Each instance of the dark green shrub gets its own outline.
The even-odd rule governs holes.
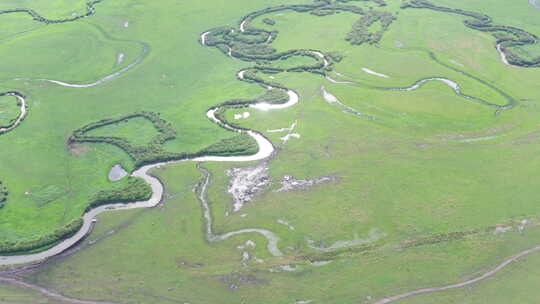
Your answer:
[[[345,39],[354,45],[360,45],[364,43],[375,44],[379,42],[382,37],[383,33],[386,31],[396,18],[390,13],[386,12],[369,11],[360,19],[353,25],[352,29],[349,33]],[[381,26],[381,30],[374,32],[370,32],[369,27],[378,21]]]
[[[133,177],[130,176],[126,183],[107,190],[100,191],[92,197],[86,211],[88,211],[99,206],[115,203],[129,203],[139,201],[147,201],[152,195],[152,190],[149,184],[142,179]]]
[[[271,26],[275,25],[276,23],[275,21],[269,18],[265,18],[263,19],[263,23],[264,23]]]
[[[3,207],[8,198],[8,194],[9,194],[7,187],[0,181],[0,209]]]
[[[87,12],[81,15],[78,15],[70,18],[58,19],[49,19],[42,16],[33,10],[29,9],[23,9],[19,8],[15,9],[0,10],[0,14],[17,13],[25,13],[31,16],[35,21],[44,23],[49,24],[62,23],[75,21],[95,14],[95,5],[103,1],[104,0],[94,0],[86,3]]]
[[[256,142],[252,137],[245,133],[242,133],[234,137],[222,140],[219,142],[211,145],[199,152],[199,154],[203,155],[226,156],[230,156],[249,155],[257,153],[259,148]]]
[[[125,151],[135,162],[137,167],[159,160],[168,159],[174,159],[182,156],[181,154],[166,152],[163,148],[163,144],[168,141],[176,138],[176,130],[167,122],[159,117],[159,113],[145,112],[139,112],[112,119],[104,119],[87,125],[73,132],[69,139],[69,144],[77,142],[98,143],[105,143],[114,145]],[[85,134],[92,130],[109,125],[115,124],[136,117],[144,118],[151,122],[159,134],[151,140],[151,142],[144,146],[135,146],[125,139],[117,137],[107,137],[89,136]]]
[[[52,245],[64,239],[68,238],[72,236],[82,227],[83,221],[82,219],[75,219],[64,226],[57,229],[52,233],[40,236],[35,238],[23,240],[13,241],[0,241],[0,254],[13,254],[22,253],[41,248]]]

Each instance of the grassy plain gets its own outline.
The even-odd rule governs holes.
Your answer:
[[[153,210],[137,210],[103,215],[92,236],[82,244],[90,246],[69,257],[55,260],[27,278],[34,283],[80,298],[119,301],[123,303],[144,303],[154,301],[160,303],[172,303],[184,301],[195,303],[289,303],[293,300],[317,299],[319,303],[370,303],[367,297],[375,298],[433,284],[441,284],[484,271],[515,252],[533,246],[540,237],[539,227],[530,227],[523,233],[509,232],[500,238],[491,233],[478,237],[457,241],[401,250],[390,244],[372,252],[341,252],[332,264],[316,267],[299,257],[306,253],[306,248],[296,250],[294,255],[281,258],[270,257],[264,247],[264,240],[255,235],[244,235],[222,243],[206,244],[202,231],[201,208],[192,191],[193,183],[201,176],[193,164],[185,163],[165,168],[156,173],[169,185],[165,205]],[[264,260],[264,264],[252,261],[246,266],[241,266],[241,251],[235,248],[249,239],[257,243],[251,254]],[[272,228],[284,238],[290,231],[273,226],[269,220],[259,223],[257,227]],[[281,266],[294,264],[299,269],[294,272],[268,272]],[[221,201],[212,201],[212,208],[217,211],[228,203]],[[246,219],[256,216],[251,210],[245,210],[249,214]],[[230,290],[230,284],[238,284],[238,289]],[[290,221],[294,226],[299,221]]]
[[[0,303],[7,304],[58,304],[57,300],[52,300],[44,296],[37,292],[33,292],[23,288],[10,286],[6,285],[0,285]]]
[[[497,276],[468,288],[420,296],[416,298],[402,301],[405,304],[444,303],[444,304],[457,303],[471,304],[476,303],[521,303],[528,304],[537,303],[540,299],[540,295],[536,290],[539,280],[538,265],[539,267],[539,255],[533,255],[523,260],[513,264],[510,268],[506,269]]]
[[[144,118],[140,117],[130,119],[114,124],[92,130],[86,133],[89,136],[96,136],[103,137],[114,136],[127,139],[132,145],[141,146],[149,143],[158,133],[151,122]],[[133,130],[137,130],[137,133],[134,133]]]
[[[137,303],[294,303],[305,299],[321,303],[370,303],[379,298],[415,289],[452,283],[486,271],[509,256],[539,243],[540,229],[532,224],[521,233],[516,232],[522,219],[537,223],[540,207],[535,200],[539,182],[534,178],[540,165],[539,121],[537,86],[540,70],[503,66],[491,35],[465,28],[460,16],[425,10],[399,10],[400,1],[388,1],[387,11],[400,11],[397,19],[378,46],[351,46],[343,39],[357,17],[346,13],[321,17],[287,11],[270,16],[280,33],[273,46],[281,51],[296,48],[336,51],[346,56],[334,69],[364,86],[334,84],[317,75],[288,73],[276,75],[274,80],[298,91],[302,100],[295,107],[281,111],[250,111],[250,118],[234,122],[264,132],[280,150],[270,164],[271,187],[239,212],[225,217],[232,204],[225,170],[241,164],[205,164],[213,175],[209,196],[217,233],[252,227],[269,229],[277,234],[285,257],[271,257],[265,249],[266,240],[257,235],[242,235],[224,242],[208,244],[204,239],[200,204],[191,189],[202,176],[191,162],[165,167],[156,172],[166,185],[167,199],[161,208],[104,214],[90,237],[82,244],[89,247],[65,258],[58,258],[25,278],[32,282],[79,298]],[[205,109],[227,99],[258,96],[263,89],[237,81],[234,73],[249,65],[197,44],[198,33],[222,25],[237,26],[238,18],[252,11],[292,1],[246,1],[181,2],[169,0],[157,3],[103,2],[95,16],[67,27],[82,34],[98,26],[114,37],[150,43],[153,51],[140,66],[112,82],[85,91],[17,82],[3,82],[2,87],[20,89],[29,95],[30,116],[16,131],[0,137],[9,150],[0,150],[0,178],[5,179],[13,194],[0,214],[0,236],[14,239],[45,232],[80,214],[90,194],[107,186],[106,173],[114,162],[129,162],[121,151],[104,145],[81,145],[76,157],[64,145],[69,132],[89,122],[141,110],[157,111],[177,128],[178,138],[166,145],[168,150],[193,152],[231,134],[209,123],[204,116]],[[413,298],[402,303],[481,303],[488,295],[493,303],[509,303],[508,294],[519,292],[538,299],[533,278],[522,284],[530,265],[534,266],[538,257],[531,256],[523,264],[470,289]],[[86,45],[104,44],[97,52],[85,47],[81,65],[48,65],[42,71],[82,82],[106,74],[119,51],[129,47],[121,43],[118,50],[97,33]],[[537,12],[525,3],[509,5],[499,0],[488,6],[483,1],[432,1],[437,4],[483,12],[493,17],[496,23],[517,26],[540,35]],[[520,101],[518,106],[495,116],[495,109],[463,98],[440,82],[429,83],[417,91],[403,92],[375,90],[365,86],[406,87],[425,77],[445,77],[459,83],[464,93],[503,105],[506,101],[490,87],[432,60],[426,51],[433,51],[439,60],[482,79]],[[274,192],[284,174],[300,178],[313,178],[336,173],[341,182],[320,185],[305,191]],[[379,238],[368,243],[374,248],[358,246],[324,254],[308,247],[307,238],[326,246],[341,240],[368,239],[374,229]],[[369,119],[348,113],[324,100],[320,90],[323,85],[344,104],[377,119]],[[456,232],[479,232],[470,236],[408,248],[408,241],[434,238]],[[14,39],[2,44],[1,51],[45,38],[52,30],[50,26],[34,31],[27,41]],[[241,265],[242,252],[236,248],[251,239],[258,244],[249,253],[265,261]],[[289,127],[296,120],[299,137],[282,144],[283,133],[270,133],[265,130]],[[106,131],[128,137],[147,131],[137,129],[132,133],[124,127]],[[72,54],[79,51],[77,38],[61,47]],[[496,237],[495,225],[513,226],[513,231]],[[361,71],[365,67],[391,76],[382,78]],[[308,259],[333,261],[321,267],[312,266]],[[294,264],[299,269],[290,273],[278,267]],[[295,227],[294,231],[279,223],[279,218]],[[1,78],[13,78],[12,73],[0,71]],[[55,53],[42,55],[54,63]],[[174,39],[158,33],[175,33]],[[229,111],[228,117],[245,110]]]

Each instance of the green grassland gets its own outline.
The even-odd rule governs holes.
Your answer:
[[[424,303],[484,303],[488,302],[493,303],[538,303],[540,296],[535,291],[539,278],[538,270],[539,256],[535,255],[524,260],[513,264],[512,267],[499,274],[498,276],[478,284],[470,288],[416,297],[418,298],[402,301],[406,304],[411,303],[419,304]]]
[[[73,23],[66,23],[59,26],[49,26],[12,39],[4,43],[0,54],[5,60],[1,78],[46,78],[58,80],[79,81],[91,81],[98,76],[104,76],[117,68],[117,55],[122,52],[126,53],[125,62],[132,61],[140,52],[140,47],[134,43],[107,40],[98,29],[90,25],[83,26]],[[29,72],[31,70],[31,75],[20,74]]]
[[[66,259],[54,260],[27,279],[32,282],[76,297],[132,303],[188,301],[196,303],[290,303],[291,299],[315,299],[321,303],[364,303],[369,296],[374,298],[428,284],[442,284],[449,280],[459,280],[464,275],[483,271],[505,257],[536,243],[540,232],[537,227],[526,230],[524,234],[513,232],[498,238],[492,234],[428,246],[400,250],[390,245],[374,251],[362,252],[349,251],[341,252],[332,264],[314,267],[300,257],[306,252],[298,251],[295,256],[272,258],[263,247],[264,240],[255,235],[240,236],[230,241],[210,245],[204,241],[199,203],[192,192],[193,181],[201,177],[193,164],[185,163],[164,168],[157,173],[168,185],[168,198],[163,207],[147,211],[136,210],[102,215],[94,233],[82,244],[90,246]],[[248,266],[240,266],[241,251],[234,247],[245,243],[249,238],[258,244],[250,253],[264,260],[264,264],[253,262]],[[229,284],[240,281],[239,276],[255,277],[255,283],[240,284],[238,290],[230,291]],[[291,264],[296,264],[300,271],[269,273],[269,269]],[[287,234],[287,228],[273,227],[270,221],[258,223],[258,227],[273,228],[283,236]],[[215,210],[225,207],[215,200],[212,206]],[[250,214],[246,219],[256,215],[250,210],[244,210]],[[116,254],[104,259],[111,250]],[[287,216],[296,226],[297,221]]]
[[[540,218],[540,206],[536,200],[540,162],[538,88],[540,69],[504,66],[491,34],[466,28],[463,16],[424,9],[400,9],[401,1],[389,0],[383,8],[369,1],[344,3],[393,13],[398,17],[377,44],[352,45],[344,39],[360,16],[346,12],[322,17],[288,10],[254,18],[252,26],[280,31],[272,46],[278,50],[309,49],[333,52],[344,57],[332,67],[355,85],[335,84],[313,73],[283,73],[260,76],[295,90],[300,96],[300,103],[286,110],[227,109],[224,117],[242,127],[261,131],[279,150],[268,163],[272,185],[239,212],[226,216],[232,205],[227,170],[244,164],[204,163],[212,175],[208,196],[216,234],[248,228],[264,228],[277,234],[284,257],[272,257],[265,248],[266,239],[257,234],[243,234],[219,243],[206,243],[201,207],[193,188],[203,176],[192,162],[162,167],[154,172],[167,188],[164,204],[155,209],[114,212],[101,215],[94,231],[82,244],[83,249],[67,257],[56,258],[24,278],[31,282],[76,298],[131,303],[287,303],[312,300],[316,303],[371,303],[380,298],[420,288],[450,284],[482,274],[510,256],[540,243],[540,229],[532,223],[519,233],[516,228],[523,219],[536,224]],[[107,0],[96,5],[97,14],[73,23],[42,26],[23,21],[23,16],[1,16],[0,51],[7,68],[0,71],[1,89],[22,91],[28,97],[29,117],[14,131],[1,135],[0,178],[9,188],[9,199],[0,211],[0,240],[19,240],[45,234],[80,216],[95,193],[113,186],[105,179],[111,166],[120,163],[132,170],[134,162],[126,153],[111,145],[82,143],[67,146],[71,132],[93,122],[141,111],[156,112],[176,130],[176,137],[162,145],[167,151],[193,153],[234,135],[208,121],[204,111],[227,100],[260,96],[264,89],[235,79],[237,71],[255,64],[232,59],[217,50],[198,44],[199,33],[221,26],[238,26],[239,18],[254,11],[282,4],[308,4],[312,1],[173,1],[139,2]],[[533,255],[471,288],[409,298],[398,303],[518,303],[538,302],[536,266],[540,257]],[[509,5],[506,1],[433,0],[433,4],[488,14],[496,24],[510,25],[540,36],[539,12],[523,1]],[[141,42],[152,46],[143,63],[112,81],[87,89],[64,88],[48,83],[12,80],[17,77],[45,78],[82,83],[95,81],[121,68],[115,64],[118,53],[125,53],[124,66],[141,55]],[[92,136],[115,136],[143,145],[155,137],[155,129],[145,120],[137,118],[90,131]],[[24,4],[52,19],[84,11],[83,1],[31,2]],[[284,175],[307,179],[334,174],[340,177],[338,182],[321,184],[307,190],[276,192]],[[381,88],[403,88],[429,77],[444,77],[458,83],[463,93],[491,102],[491,106],[461,97],[441,82],[429,82],[416,91],[394,91]],[[307,239],[326,247],[338,241],[368,239],[364,244],[325,252],[316,251],[308,245]],[[256,245],[249,253],[265,262],[241,263],[242,251],[236,248],[251,239]],[[286,134],[266,131],[288,127],[296,120],[299,137],[283,143],[280,138]],[[270,65],[282,68],[312,63],[309,57],[297,56]],[[357,111],[347,112],[322,98],[322,85],[344,105]],[[538,46],[527,46],[516,52],[528,59],[539,56]],[[494,234],[496,225],[514,226],[513,231],[498,235]],[[0,286],[0,296],[27,292]],[[391,76],[383,79],[362,71],[363,67]],[[495,112],[508,103],[507,95],[517,102],[514,107]],[[234,121],[234,115],[248,111],[251,117]],[[298,270],[289,272],[279,267],[294,264]],[[332,261],[326,266],[313,266],[312,261]],[[295,227],[294,231],[278,222],[282,218]],[[276,22],[272,26],[262,22],[265,17]],[[377,238],[370,239],[370,232],[377,231]],[[13,7],[2,3],[0,9]]]
[[[33,304],[37,303],[42,304],[55,304],[60,303],[54,300],[49,299],[42,295],[37,292],[32,292],[27,290],[23,288],[8,286],[0,285],[0,302],[8,304]]]
[[[90,136],[98,136],[102,137],[115,136],[127,139],[131,144],[136,145],[144,145],[150,142],[157,134],[157,133],[152,124],[152,123],[145,119],[140,117],[136,117],[131,119],[122,121],[116,124],[107,126],[89,131],[90,132],[85,133]],[[132,131],[135,129],[137,130],[137,135]]]

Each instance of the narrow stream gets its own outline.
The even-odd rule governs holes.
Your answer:
[[[202,207],[206,230],[206,237],[209,242],[214,242],[226,240],[231,237],[241,234],[250,233],[258,233],[268,239],[267,250],[274,256],[281,256],[283,255],[278,246],[279,237],[271,231],[264,229],[251,228],[234,231],[219,235],[214,234],[213,229],[211,212],[207,198],[207,189],[212,175],[205,169],[199,166],[199,170],[204,174],[203,180],[198,197]]]
[[[139,57],[138,57],[132,62],[128,65],[115,72],[104,77],[96,81],[91,83],[81,84],[66,82],[58,80],[47,79],[43,78],[16,78],[13,80],[20,81],[26,81],[47,82],[55,84],[60,86],[74,88],[87,88],[97,86],[110,81],[118,77],[132,69],[141,63],[146,57],[150,51],[150,45],[143,43],[143,49]]]

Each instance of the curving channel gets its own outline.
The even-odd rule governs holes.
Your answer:
[[[150,51],[150,47],[144,43],[142,54],[138,58],[128,65],[121,69],[94,82],[85,84],[80,84],[72,83],[56,80],[41,78],[16,78],[13,80],[20,81],[28,81],[47,82],[55,84],[60,86],[74,88],[87,88],[96,86],[112,80],[118,77],[128,71],[132,69],[141,63]]]
[[[413,91],[418,89],[427,83],[433,81],[437,81],[442,82],[454,90],[456,94],[464,98],[472,100],[488,106],[495,107],[502,109],[507,109],[511,107],[511,105],[507,105],[503,106],[493,103],[484,100],[480,98],[464,94],[462,91],[460,86],[455,82],[449,79],[440,77],[429,78],[423,79],[417,82],[411,86],[406,88],[392,88],[388,90],[397,91]]]
[[[258,144],[259,149],[256,154],[245,156],[203,156],[175,161],[163,162],[145,166],[133,172],[130,176],[141,178],[151,186],[152,191],[152,195],[149,200],[125,204],[120,203],[104,205],[91,210],[83,215],[83,224],[79,231],[69,238],[65,239],[53,247],[44,251],[33,254],[14,256],[0,256],[0,266],[38,262],[59,254],[75,245],[87,235],[92,228],[95,217],[104,212],[142,208],[152,208],[158,205],[162,201],[164,190],[163,184],[155,177],[148,173],[151,170],[169,164],[188,161],[201,162],[248,162],[262,160],[268,158],[274,151],[274,146],[268,139],[258,132],[250,130],[238,129],[219,119],[215,116],[215,112],[219,110],[218,106],[207,111],[206,115],[210,120],[230,130],[240,133],[245,133],[252,137]],[[281,253],[277,247],[277,237],[272,233],[268,231],[259,229],[247,229],[239,231],[231,232],[227,234],[219,236],[215,236],[215,240],[224,240],[241,233],[255,232],[266,236],[269,240],[268,248],[271,254],[280,256]],[[293,91],[289,89],[289,100],[286,104],[275,105],[265,104],[265,110],[282,109],[287,108],[299,102],[299,96]],[[239,77],[243,78],[243,73],[239,73]],[[252,106],[256,107],[257,103]]]
[[[23,121],[27,114],[27,105],[25,97],[21,94],[17,92],[8,92],[4,93],[0,93],[0,96],[13,96],[17,98],[20,104],[20,113],[18,117],[14,123],[7,127],[0,128],[0,134],[6,133],[14,129],[19,126],[22,121]]]
[[[516,106],[518,102],[515,98],[489,82],[469,73],[447,64],[438,59],[433,52],[422,49],[415,49],[411,48],[411,50],[416,50],[427,53],[434,62],[440,65],[463,75],[485,86],[494,91],[504,99],[506,100],[506,104],[502,105],[474,96],[465,94],[457,82],[444,77],[432,77],[421,79],[409,87],[403,88],[397,88],[369,85],[364,83],[347,81],[339,81],[334,79],[328,75],[325,76],[327,80],[333,83],[360,86],[372,89],[387,91],[412,91],[418,89],[428,82],[433,81],[438,81],[442,82],[454,90],[457,95],[464,98],[481,104],[487,106],[492,107],[497,109],[495,113],[500,115],[501,111],[510,109]],[[345,77],[336,71],[332,71],[340,77]]]
[[[485,100],[481,98],[465,94],[462,90],[458,83],[454,81],[447,78],[441,77],[432,77],[419,80],[419,81],[408,87],[402,88],[379,87],[367,86],[374,89],[390,91],[414,91],[419,89],[427,83],[434,81],[438,81],[443,83],[452,89],[453,89],[456,94],[461,97],[487,106],[497,108],[499,114],[499,111],[509,109],[516,105],[511,102],[505,105],[501,105],[491,102]],[[345,81],[338,81],[328,76],[327,75],[326,79],[333,83],[339,84],[358,85],[363,85],[355,82]],[[508,95],[503,95],[504,98]]]
[[[46,82],[55,84],[60,86],[74,88],[88,88],[100,85],[107,82],[111,81],[117,78],[123,74],[131,70],[143,62],[147,57],[151,51],[151,46],[147,43],[142,41],[134,40],[119,39],[111,37],[103,28],[96,24],[91,24],[99,31],[100,31],[105,38],[112,41],[135,43],[139,44],[142,48],[140,55],[132,62],[126,66],[112,73],[101,78],[96,81],[90,83],[80,84],[57,80],[41,78],[18,78],[12,79],[18,81],[27,81]]]
[[[283,255],[278,246],[279,238],[275,233],[265,229],[251,228],[243,229],[226,233],[217,236],[213,231],[212,218],[210,209],[207,198],[207,189],[210,182],[211,176],[210,172],[201,166],[198,166],[199,170],[203,173],[203,180],[199,190],[199,194],[198,198],[201,203],[201,206],[203,210],[203,215],[205,220],[206,238],[209,242],[214,242],[223,241],[237,235],[248,233],[257,233],[263,236],[268,240],[267,247],[268,251],[274,256],[281,256]]]
[[[540,251],[540,246],[538,246],[533,248],[525,250],[518,254],[511,257],[504,261],[492,270],[491,270],[476,278],[454,284],[444,286],[428,288],[420,289],[408,292],[398,295],[384,298],[374,303],[375,304],[385,304],[394,302],[417,295],[441,291],[459,288],[468,286],[493,276],[508,266],[512,263],[533,253]]]

